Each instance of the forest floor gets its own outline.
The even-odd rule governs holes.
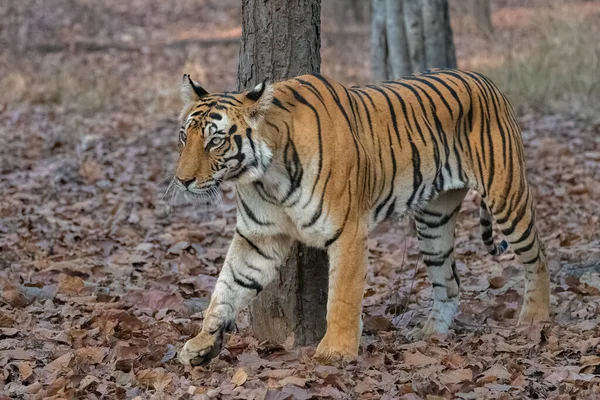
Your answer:
[[[252,337],[246,312],[238,316],[238,332],[229,335],[223,353],[206,368],[186,369],[175,361],[176,349],[198,330],[235,226],[234,190],[227,187],[223,206],[215,210],[196,210],[184,205],[171,207],[161,199],[177,158],[178,81],[185,70],[211,90],[235,89],[240,10],[238,1],[177,0],[166,2],[148,0],[88,2],[72,0],[37,1],[27,0],[0,5],[0,74],[0,398],[155,399],[290,399],[326,398],[341,399],[539,399],[598,398],[600,394],[600,124],[597,102],[595,116],[549,105],[518,103],[530,181],[534,187],[539,225],[549,258],[552,275],[552,322],[539,330],[515,325],[523,291],[523,269],[510,251],[497,260],[487,255],[479,235],[478,198],[471,192],[463,204],[457,230],[456,257],[462,280],[461,306],[450,334],[412,343],[406,336],[413,327],[423,323],[431,307],[431,286],[419,258],[416,240],[403,221],[378,227],[370,239],[370,269],[364,302],[364,330],[359,360],[344,366],[320,366],[311,358],[315,347],[292,348],[259,342]],[[520,38],[513,46],[525,51],[540,40],[532,25],[518,23],[520,15],[536,15],[546,2],[510,0],[494,10],[498,42],[488,42],[457,23],[455,33],[460,65],[474,68],[500,62],[505,38]],[[347,83],[368,82],[368,28],[350,26],[343,35],[329,30],[331,16],[323,19],[323,73]],[[600,23],[600,8],[596,2],[566,2],[571,12]]]

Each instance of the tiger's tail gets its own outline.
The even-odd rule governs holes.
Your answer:
[[[492,219],[492,215],[489,209],[485,203],[482,198],[480,205],[480,219],[481,233],[482,239],[484,243],[489,254],[493,256],[500,256],[506,251],[508,247],[508,243],[506,240],[502,240],[499,245],[496,245],[493,238]]]

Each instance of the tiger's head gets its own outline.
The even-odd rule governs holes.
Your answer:
[[[181,98],[185,105],[180,117],[183,123],[179,132],[179,149],[180,155],[173,184],[181,191],[187,194],[210,198],[218,192],[219,185],[224,181],[232,181],[238,183],[249,183],[261,177],[269,166],[271,155],[268,142],[260,137],[259,130],[266,112],[272,103],[273,87],[263,82],[246,92],[210,94],[186,74],[181,85]]]

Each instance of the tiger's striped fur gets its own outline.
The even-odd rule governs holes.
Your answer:
[[[395,214],[414,214],[421,253],[433,286],[434,302],[430,317],[417,335],[447,332],[458,306],[460,282],[454,259],[454,228],[462,201],[470,187],[480,193],[482,237],[489,253],[499,255],[508,247],[505,241],[496,247],[492,238],[492,214],[526,269],[526,285],[520,322],[529,323],[549,319],[549,278],[546,258],[535,224],[534,202],[526,177],[520,128],[508,101],[488,78],[473,72],[454,70],[434,70],[381,84],[348,88],[321,75],[306,75],[271,85],[261,84],[249,92],[210,94],[186,76],[181,90],[186,104],[181,135],[181,152],[175,180],[180,189],[200,196],[228,179],[237,183],[237,229],[213,294],[200,334],[186,343],[178,358],[185,364],[200,364],[219,354],[223,333],[241,309],[277,275],[294,239],[327,250],[330,262],[326,333],[315,353],[320,360],[351,359],[357,355],[361,328],[361,304],[367,269],[367,234],[373,226]]]

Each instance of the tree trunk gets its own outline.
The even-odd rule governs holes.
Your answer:
[[[320,0],[242,0],[242,42],[240,50],[238,77],[239,90],[252,87],[265,79],[273,82],[290,78],[307,73],[318,73],[320,65]],[[253,330],[258,338],[281,344],[292,334],[299,345],[316,343],[325,333],[328,278],[328,262],[326,252],[296,244],[278,278],[261,293],[250,306]]]
[[[388,79],[388,50],[386,30],[386,0],[373,0],[372,4],[373,6],[371,16],[372,14],[371,41],[371,67],[373,79],[380,81]]]
[[[389,60],[389,69],[388,74],[390,79],[398,79],[403,76],[410,74],[412,69],[409,57],[408,45],[403,15],[403,8],[402,1],[398,0],[386,0],[386,31]]]
[[[242,0],[242,35],[238,73],[238,89],[242,90],[251,87],[265,79],[273,81],[283,80],[303,74],[319,72],[320,64],[320,0],[307,0],[299,2],[291,0]]]
[[[446,33],[447,51],[447,58],[446,65],[434,66],[429,68],[457,68],[457,64],[456,51],[455,44],[453,38],[453,31],[451,25],[451,21],[449,4],[448,0],[444,0],[443,10],[444,12],[444,24]]]
[[[422,6],[425,50],[426,68],[449,67],[456,67],[456,59],[449,17],[448,0],[422,0]]]
[[[476,25],[479,31],[489,37],[492,37],[494,32],[491,16],[492,15],[490,1],[488,0],[471,0],[470,2],[471,14]]]
[[[408,50],[412,73],[426,68],[425,59],[425,52],[423,32],[423,24],[421,6],[421,0],[404,0],[404,8],[403,8],[406,33],[408,45]]]
[[[376,80],[397,79],[404,75],[425,69],[436,68],[456,68],[456,58],[450,21],[448,0],[373,0],[371,43],[372,76]]]
[[[364,0],[350,0],[351,7],[357,23],[361,24],[365,22],[368,16],[368,9],[366,9]],[[346,2],[343,0],[337,0],[342,2]]]

